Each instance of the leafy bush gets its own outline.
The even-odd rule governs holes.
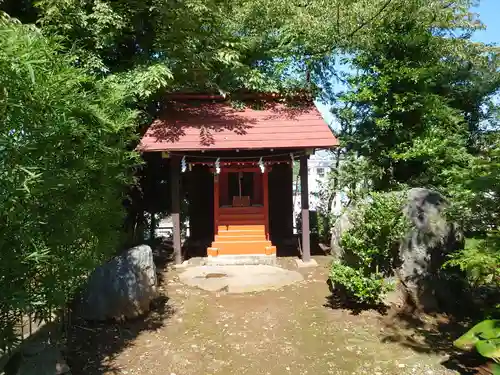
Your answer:
[[[330,231],[332,214],[323,210],[317,209],[317,228],[318,240],[322,243],[329,243],[331,235]]]
[[[316,238],[320,243],[326,244],[330,242],[331,236],[330,230],[332,221],[332,214],[328,214],[324,209],[318,208],[317,210],[308,212],[310,213],[309,221],[310,219],[310,234]],[[300,232],[301,231],[302,225],[302,211],[300,211],[295,217],[296,226]]]
[[[451,254],[450,259],[444,266],[458,266],[461,270],[466,272],[470,281],[477,285],[488,285],[500,287],[500,233],[496,231],[491,233],[485,238],[471,238],[466,240],[464,249],[455,253]]]
[[[340,285],[345,293],[350,297],[361,303],[376,304],[381,302],[381,297],[386,293],[391,290],[392,286],[384,280],[383,274],[375,273],[365,274],[364,270],[355,268],[341,264],[336,264],[331,267],[329,278],[337,287]]]
[[[120,241],[120,228],[123,223],[123,207],[124,187],[132,181],[132,168],[137,162],[136,155],[128,150],[134,133],[136,113],[126,107],[128,92],[106,80],[98,81],[74,66],[71,56],[59,54],[57,45],[44,37],[36,28],[22,25],[0,16],[0,250],[0,346],[9,345],[15,336],[12,324],[25,313],[33,313],[40,318],[48,318],[54,309],[66,303],[90,271],[116,251]]]
[[[341,245],[344,251],[344,257],[342,265],[335,262],[331,265],[330,280],[336,287],[340,287],[347,292],[348,297],[363,303],[379,303],[383,296],[392,287],[383,279],[391,274],[393,263],[398,251],[400,241],[407,231],[408,221],[402,210],[402,195],[398,193],[373,193],[368,201],[360,204],[353,210],[350,220],[354,225],[342,236]]]

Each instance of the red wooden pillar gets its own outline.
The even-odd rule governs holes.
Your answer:
[[[300,158],[300,170],[301,192],[301,204],[302,240],[302,261],[305,263],[309,262],[311,258],[310,249],[310,234],[309,211],[309,202],[308,179],[308,155],[301,155]]]
[[[219,211],[219,205],[220,207],[219,200],[219,195],[220,197],[219,188],[219,180],[220,176],[219,175],[215,173],[214,176],[214,235],[218,234]]]
[[[263,174],[262,178],[263,192],[263,203],[265,219],[265,229],[266,237],[269,241],[270,238],[269,219],[269,205],[268,198],[269,194],[268,175],[268,170],[266,169]]]
[[[173,246],[175,261],[176,264],[182,264],[181,241],[180,209],[180,161],[178,157],[172,156],[170,160],[171,178],[171,203],[172,215],[171,213],[173,228]]]

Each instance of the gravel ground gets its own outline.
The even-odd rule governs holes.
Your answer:
[[[278,290],[246,294],[213,293],[187,287],[179,282],[177,271],[169,270],[162,275],[161,291],[164,297],[155,302],[154,310],[146,317],[121,324],[75,324],[71,333],[71,344],[68,348],[68,361],[74,375],[95,375],[102,374],[133,375],[266,374],[271,375],[298,374],[443,375],[458,373],[444,367],[449,338],[432,324],[424,325],[401,319],[390,313],[384,316],[375,311],[356,312],[327,306],[328,296],[326,258],[318,258],[321,267],[301,270],[305,281]],[[281,260],[285,266],[291,267],[291,260]]]

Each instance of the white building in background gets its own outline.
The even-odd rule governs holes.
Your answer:
[[[335,156],[331,152],[324,150],[318,150],[315,154],[311,155],[308,161],[308,183],[310,195],[309,199],[310,209],[315,211],[320,202],[317,196],[323,186],[328,183],[328,176],[330,172],[335,166]]]
[[[318,194],[323,186],[328,182],[328,175],[335,167],[336,161],[336,157],[332,152],[325,150],[318,150],[312,155],[310,157],[308,161],[308,174],[309,196],[309,206],[311,211],[316,211],[320,203],[318,196]],[[301,210],[300,183],[297,175],[293,186],[294,194],[294,216],[297,217]],[[343,205],[346,201],[346,196],[342,191],[336,195],[332,205],[332,213],[336,215],[340,215],[342,211]]]

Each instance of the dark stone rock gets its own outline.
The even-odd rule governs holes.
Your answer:
[[[436,310],[440,303],[450,304],[445,299],[454,298],[447,290],[446,280],[441,277],[441,268],[446,259],[446,256],[458,248],[461,242],[461,235],[455,226],[447,221],[444,212],[448,204],[444,197],[436,191],[420,188],[415,188],[408,191],[405,212],[411,224],[410,229],[400,247],[399,256],[399,264],[396,271],[399,278],[404,287],[407,301],[419,309],[431,311]]]
[[[129,250],[96,269],[91,275],[76,305],[75,309],[78,316],[88,320],[100,320],[115,319],[119,320],[136,317],[148,311],[152,300],[157,296],[156,286],[157,282],[155,265],[153,261],[153,254],[151,248],[146,245],[140,245]]]

